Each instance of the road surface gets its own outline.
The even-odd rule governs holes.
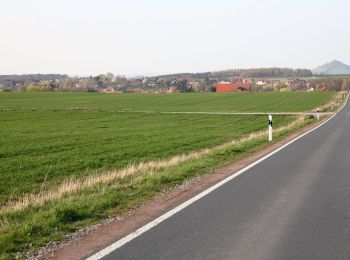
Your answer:
[[[171,217],[103,258],[110,259],[215,259],[350,259],[350,106],[349,104],[326,124],[298,140],[226,184]]]

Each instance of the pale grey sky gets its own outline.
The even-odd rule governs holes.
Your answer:
[[[116,74],[137,75],[149,75],[182,72],[198,72],[233,68],[270,67],[274,66],[313,68],[335,58],[350,64],[350,29],[349,22],[350,0],[344,0],[205,0],[41,0],[0,0],[0,74],[47,73],[65,73],[71,75],[93,75],[110,71]]]

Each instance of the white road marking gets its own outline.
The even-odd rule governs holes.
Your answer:
[[[321,124],[292,140],[268,154],[247,166],[230,176],[204,191],[171,210],[159,217],[126,236],[122,238],[114,243],[91,256],[86,259],[89,260],[97,260],[103,258],[132,240],[146,232],[159,224],[174,215],[187,207],[193,203],[204,197],[213,191],[217,189],[226,183],[232,180],[275,154],[303,137],[308,134],[314,131],[328,122],[340,112],[344,108],[348,101],[349,95],[341,108],[335,113],[331,117]]]

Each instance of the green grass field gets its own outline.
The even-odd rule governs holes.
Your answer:
[[[266,127],[266,118],[262,116],[196,115],[133,114],[107,112],[56,112],[48,111],[12,112],[0,112],[1,129],[0,167],[1,177],[0,193],[2,202],[10,197],[15,198],[25,192],[38,191],[45,179],[46,186],[51,186],[56,181],[66,179],[72,176],[79,177],[99,171],[124,167],[131,163],[168,158],[174,155],[220,144],[243,135],[260,130]],[[291,117],[276,117],[276,126],[286,124]]]
[[[310,93],[301,92],[281,93],[278,92],[274,93],[200,93],[178,94],[105,94],[79,93],[0,93],[0,109],[25,110],[36,109],[49,110],[60,110],[58,109],[70,110],[79,109],[84,110],[117,111],[180,111],[191,112],[195,111],[200,112],[299,112],[308,111],[326,102],[334,95],[331,92],[319,93],[314,92]]]
[[[267,116],[239,115],[210,115],[143,113],[125,113],[118,110],[151,111],[205,111],[209,112],[226,111],[275,111],[307,111],[323,105],[333,97],[334,93],[275,93],[185,94],[165,95],[119,94],[115,95],[76,93],[0,93],[0,206],[19,199],[25,194],[34,194],[57,187],[62,182],[72,178],[79,179],[83,177],[113,169],[121,169],[131,164],[169,158],[173,156],[219,145],[231,140],[246,136],[250,133],[267,129]],[[104,185],[85,189],[41,206],[34,206],[24,211],[5,212],[0,210],[0,257],[13,257],[15,252],[37,247],[51,240],[61,239],[63,235],[84,226],[97,222],[102,218],[117,214],[140,204],[165,189],[181,183],[186,179],[207,173],[222,165],[268,145],[265,137],[241,145],[227,148],[173,167],[156,170],[153,175],[137,175]],[[274,128],[286,125],[294,120],[294,116],[275,116],[274,121]],[[281,138],[290,132],[282,132],[276,138]]]
[[[329,100],[332,93],[289,93],[285,94],[275,93],[243,93],[223,94],[129,95],[78,94],[66,93],[5,93],[0,95],[1,106],[3,109],[0,113],[1,128],[0,169],[2,176],[0,187],[0,204],[9,199],[18,197],[27,192],[35,192],[42,188],[44,180],[47,187],[69,177],[79,177],[98,171],[121,168],[133,163],[167,158],[177,154],[184,153],[219,144],[246,134],[264,129],[266,125],[266,118],[262,116],[199,115],[176,115],[129,113],[119,113],[113,111],[125,109],[167,111],[277,111],[279,106],[287,111],[300,111],[309,110]],[[276,117],[276,126],[285,124],[292,118],[288,117]],[[81,108],[66,111],[71,108]]]

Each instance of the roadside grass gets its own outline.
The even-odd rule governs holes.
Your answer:
[[[343,105],[347,97],[348,93],[347,91],[341,91],[343,92],[338,92],[335,94],[333,96],[328,102],[317,108],[320,109],[320,112],[333,112],[339,109],[341,105]]]
[[[123,213],[138,206],[164,191],[181,184],[186,180],[211,173],[216,169],[240,159],[259,149],[263,149],[270,144],[266,139],[266,132],[256,134],[250,138],[228,144],[196,158],[190,159],[179,164],[139,173],[112,180],[107,183],[98,183],[90,187],[82,189],[62,197],[58,200],[52,200],[42,205],[30,207],[24,210],[0,211],[0,253],[2,259],[27,256],[17,252],[34,251],[44,244],[53,241],[61,240],[67,234],[99,222],[103,219]],[[275,141],[276,141],[315,121],[309,118],[275,132]]]

